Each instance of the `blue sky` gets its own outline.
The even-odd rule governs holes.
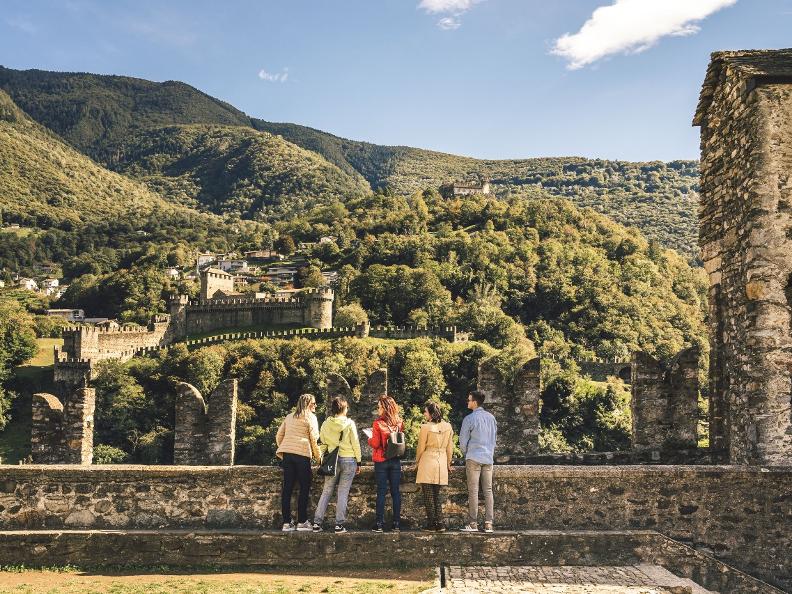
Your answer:
[[[630,160],[667,160],[698,157],[698,132],[690,123],[711,50],[792,47],[792,0],[352,0],[241,0],[209,1],[3,0],[0,16],[0,64],[10,67],[129,75],[154,80],[182,80],[259,118],[309,125],[348,138],[384,144],[402,144],[485,158],[511,158],[573,155]],[[664,14],[637,22],[634,7],[640,2],[664,7]],[[681,14],[666,14],[675,2]],[[620,4],[608,13],[595,9]],[[570,34],[562,49],[557,40]]]

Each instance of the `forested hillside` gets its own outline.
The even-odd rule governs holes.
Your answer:
[[[269,229],[260,223],[227,220],[170,202],[140,183],[104,169],[60,140],[57,136],[26,116],[4,92],[0,90],[0,209],[4,224],[19,224],[24,233],[0,233],[0,268],[23,273],[35,263],[57,264],[73,276],[86,272],[110,272],[150,250],[164,253],[164,258],[178,246],[205,249],[227,249],[236,245],[258,247]]]
[[[282,136],[287,142],[277,148],[292,156],[297,155],[289,142],[323,157],[339,169],[318,162],[304,154],[297,159],[286,156],[288,174],[297,176],[296,193],[324,200],[338,189],[357,188],[364,178],[372,189],[385,188],[404,195],[448,182],[482,177],[491,179],[496,195],[563,196],[580,206],[588,206],[623,224],[637,226],[647,237],[679,251],[695,262],[698,256],[695,234],[698,178],[696,162],[688,161],[638,163],[586,159],[578,157],[505,160],[481,160],[407,147],[385,146],[349,140],[296,124],[279,124],[253,118],[185,84],[172,81],[158,83],[126,77],[0,69],[0,85],[32,117],[60,135],[79,150],[106,165],[132,172],[180,203],[209,205],[214,212],[242,212],[249,217],[271,217],[293,203],[294,183],[283,183],[277,171],[263,172],[258,165],[236,167],[234,150],[240,146],[230,139],[227,157],[221,154],[224,145],[218,144],[206,153],[210,162],[205,165],[194,161],[206,147],[185,146],[183,134],[165,142],[163,128],[176,124],[203,124],[248,127]],[[204,173],[227,163],[231,171],[220,176],[221,182],[213,181]],[[155,158],[150,135],[168,146]],[[278,204],[279,208],[255,211],[256,204]],[[129,147],[130,137],[138,144]],[[133,163],[134,154],[142,158]]]
[[[277,136],[245,127],[198,125],[184,125],[140,131],[120,146],[110,166],[114,170],[144,182],[152,189],[174,202],[217,213],[231,213],[244,218],[270,219],[277,216],[300,211],[334,199],[343,199],[371,191],[362,176],[344,172],[318,154],[301,148]]]

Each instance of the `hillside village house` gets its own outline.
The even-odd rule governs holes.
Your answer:
[[[23,277],[18,280],[18,286],[23,289],[31,291],[37,291],[39,287],[37,283],[34,279],[30,278]]]
[[[222,271],[231,273],[238,272],[247,272],[249,269],[249,265],[247,261],[243,259],[229,259],[225,260],[218,260],[218,266]]]
[[[199,253],[196,261],[196,265],[199,269],[203,267],[211,264],[217,260],[217,255],[213,253],[209,252]]]
[[[267,269],[265,276],[268,281],[279,287],[293,284],[295,280],[298,270],[296,267],[271,267]]]
[[[71,322],[82,322],[86,320],[84,310],[82,309],[48,309],[45,314],[49,317],[59,317]]]
[[[179,279],[181,276],[181,270],[177,267],[169,267],[164,270],[169,279]]]

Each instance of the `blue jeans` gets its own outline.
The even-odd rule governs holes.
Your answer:
[[[336,513],[335,520],[337,524],[343,524],[347,516],[347,509],[349,494],[357,468],[357,460],[353,457],[339,457],[338,460],[336,475],[332,477],[326,476],[324,480],[324,487],[318,504],[315,513],[314,522],[320,524],[323,522],[326,511],[334,489],[337,485],[337,494]]]
[[[377,488],[376,511],[376,523],[384,524],[385,499],[389,486],[393,504],[393,524],[400,525],[401,498],[400,488],[401,470],[401,461],[397,457],[383,462],[375,462],[375,475]]]

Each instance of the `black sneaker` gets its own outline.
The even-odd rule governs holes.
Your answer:
[[[336,524],[334,530],[335,533],[338,534],[344,533],[347,531],[343,524]]]
[[[316,533],[321,532],[323,531],[322,525],[316,522],[313,522],[312,527],[312,531]]]
[[[384,531],[383,524],[379,523],[377,523],[372,527],[371,531],[377,533],[383,533]]]

